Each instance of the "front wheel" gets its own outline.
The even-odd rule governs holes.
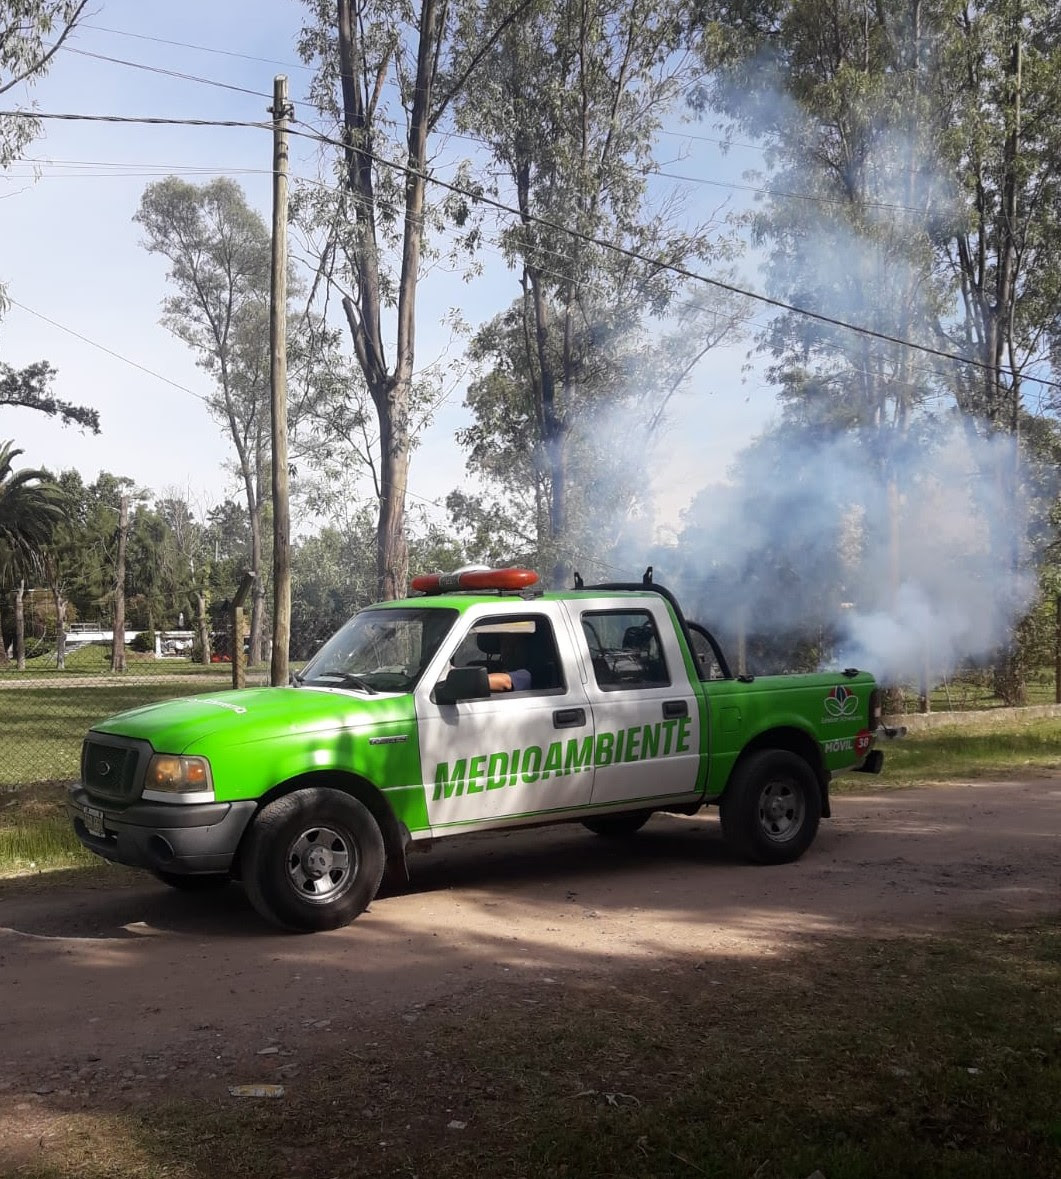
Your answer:
[[[357,799],[338,790],[316,787],[293,792],[265,806],[253,820],[243,859],[243,879],[251,903],[264,918],[284,928],[302,932],[314,932],[338,928],[350,923],[365,910],[378,891],[385,864],[385,851],[381,831],[369,810]]]
[[[763,750],[749,756],[737,766],[720,803],[720,815],[723,835],[733,848],[745,858],[763,864],[787,863],[798,859],[814,841],[821,817],[821,792],[815,772],[801,756],[785,750]]]

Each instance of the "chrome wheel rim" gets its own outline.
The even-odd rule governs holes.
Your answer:
[[[770,782],[760,792],[758,807],[758,818],[761,829],[766,837],[776,843],[784,843],[794,838],[802,828],[805,818],[806,806],[803,792],[790,781],[779,780]]]
[[[299,898],[314,904],[327,904],[335,902],[348,891],[356,875],[358,864],[356,845],[348,833],[334,827],[318,826],[303,831],[290,845],[286,859],[287,879]]]

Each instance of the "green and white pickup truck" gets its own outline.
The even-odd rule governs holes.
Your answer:
[[[356,918],[377,894],[384,872],[407,881],[406,852],[413,843],[471,831],[575,820],[602,837],[631,836],[657,811],[691,815],[709,803],[720,806],[722,834],[742,857],[768,865],[796,860],[810,845],[829,806],[830,776],[848,770],[879,772],[880,695],[870,675],[855,670],[811,675],[734,677],[710,632],[686,619],[672,594],[650,581],[540,593],[529,571],[503,570],[414,578],[423,594],[362,609],[325,644],[291,686],[216,692],[154,704],[107,719],[90,730],[83,745],[81,781],[70,789],[69,806],[77,836],[86,847],[109,860],[145,868],[175,888],[207,889],[239,878],[258,912],[279,926],[306,932],[340,927]]]

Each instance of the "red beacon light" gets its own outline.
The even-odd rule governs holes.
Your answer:
[[[539,575],[533,570],[515,568],[493,569],[481,567],[474,567],[446,573],[419,575],[410,580],[411,590],[426,594],[436,594],[458,591],[518,591],[530,588],[538,583]]]

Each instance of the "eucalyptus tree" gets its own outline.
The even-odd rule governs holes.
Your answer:
[[[771,292],[880,332],[962,355],[968,366],[919,356],[902,347],[790,315],[779,317],[765,340],[778,360],[777,374],[796,397],[808,390],[850,420],[905,427],[911,413],[935,394],[948,397],[984,429],[1020,433],[1025,374],[1046,362],[1061,308],[1061,173],[1061,28],[1050,0],[860,0],[704,1],[698,12],[706,20],[705,53],[713,70],[701,96],[743,131],[761,136],[772,192],[752,224],[770,252]]]
[[[904,447],[912,416],[948,405],[958,407],[970,432],[1011,435],[1010,460],[998,468],[996,447],[978,449],[992,461],[982,476],[1007,490],[1012,518],[991,538],[1000,562],[1014,577],[1027,555],[1021,527],[1022,476],[1017,456],[1031,417],[1050,405],[1034,378],[1048,372],[1050,340],[1056,339],[1061,305],[1061,28],[1050,0],[886,0],[853,4],[848,0],[705,0],[698,11],[708,20],[709,61],[716,69],[703,93],[743,131],[762,136],[773,192],[754,224],[770,255],[771,294],[870,329],[961,356],[967,363],[920,355],[904,346],[832,328],[794,314],[776,319],[765,341],[776,359],[775,373],[802,418],[816,417],[825,428],[875,430],[872,455],[887,464],[891,447]],[[1023,696],[1019,654],[1011,644],[996,662],[997,689],[1014,703]]]
[[[249,206],[239,185],[221,178],[199,187],[171,176],[146,188],[134,220],[145,229],[147,250],[163,255],[170,264],[168,278],[174,292],[163,301],[163,323],[192,349],[217,386],[207,401],[212,414],[225,426],[235,450],[249,521],[251,571],[256,574],[252,598],[250,659],[253,664],[262,660],[264,617],[263,503],[267,488],[270,423],[269,303],[271,248],[269,232],[261,216]]]
[[[929,82],[944,58],[944,36],[937,23],[948,0],[885,0],[875,5],[847,0],[739,0],[732,6],[708,0],[699,10],[710,18],[703,45],[712,72],[699,92],[744,132],[760,136],[769,186],[756,211],[746,218],[756,239],[767,251],[766,277],[770,293],[825,316],[860,324],[880,336],[852,334],[835,325],[795,313],[776,315],[761,342],[775,360],[772,372],[784,399],[803,403],[802,414],[820,424],[871,431],[906,430],[912,414],[955,373],[932,371],[940,365],[919,364],[909,349],[887,342],[880,335],[939,345],[936,325],[944,308],[934,274],[933,233],[952,217],[953,183],[934,166],[950,99]]]
[[[48,71],[56,54],[84,16],[90,0],[10,0],[0,6],[0,97],[22,86],[30,86]],[[55,397],[49,387],[55,371],[45,362],[38,362],[20,370],[0,362],[0,406],[16,406],[38,410],[50,416],[58,416],[64,424],[76,424],[99,433],[98,412],[91,408],[72,404]],[[6,168],[40,132],[40,120],[23,107],[18,116],[0,116],[0,168]],[[5,307],[4,288],[0,283],[0,311]]]
[[[65,425],[76,425],[95,434],[100,432],[98,409],[77,405],[59,398],[52,392],[51,385],[57,371],[47,362],[36,362],[20,370],[0,361],[0,407],[25,408],[41,412],[50,417],[57,418]]]
[[[331,147],[334,188],[304,186],[295,199],[296,217],[317,256],[322,288],[338,291],[356,359],[371,405],[374,427],[365,436],[375,466],[378,506],[376,560],[379,597],[391,598],[404,593],[408,572],[406,525],[407,481],[418,416],[426,410],[417,388],[416,351],[417,299],[422,272],[431,248],[429,232],[445,223],[462,225],[469,214],[469,200],[457,194],[448,200],[441,189],[428,201],[433,160],[455,100],[478,72],[494,41],[528,9],[530,0],[507,0],[471,34],[463,15],[472,0],[410,0],[397,4],[371,0],[305,0],[311,16],[299,43],[303,60],[318,67],[311,94],[319,111],[337,130]],[[458,167],[448,178],[466,182],[466,171]]]
[[[459,98],[459,126],[483,141],[496,163],[496,193],[519,211],[500,232],[501,249],[519,276],[524,375],[531,391],[538,480],[547,485],[548,507],[537,533],[557,581],[569,565],[573,472],[572,439],[581,431],[583,449],[593,434],[592,415],[602,408],[642,408],[626,422],[629,433],[647,432],[662,419],[667,400],[701,356],[732,329],[737,311],[714,301],[704,319],[692,323],[689,311],[705,304],[686,300],[682,332],[653,347],[651,325],[659,336],[688,286],[682,269],[729,258],[732,242],[716,225],[692,220],[673,198],[656,199],[651,188],[654,136],[702,71],[683,5],[645,0],[534,0],[520,23],[503,30],[488,54],[488,65]],[[473,45],[496,19],[494,3],[486,3],[465,13],[466,39]]]
[[[82,18],[90,0],[9,0],[0,9],[0,96],[25,83],[31,83],[47,72],[55,55]],[[32,117],[2,117],[0,121],[0,166],[7,166],[39,132],[40,121]]]
[[[596,561],[607,565],[615,550],[642,543],[638,531],[648,515],[652,467],[665,440],[661,429],[668,401],[705,350],[733,331],[732,307],[720,308],[715,323],[709,322],[704,301],[690,300],[675,310],[675,327],[656,337],[632,316],[623,331],[607,331],[605,308],[565,339],[563,313],[550,305],[546,355],[559,371],[578,375],[577,385],[569,389],[563,417],[563,469],[550,464],[540,423],[540,372],[533,349],[528,353],[528,304],[521,298],[475,333],[468,355],[479,371],[464,399],[473,421],[455,434],[477,476],[475,487],[456,488],[447,499],[451,519],[475,559],[505,563],[515,560],[549,571],[575,551],[581,571],[588,572]],[[564,535],[554,532],[553,479],[563,478]],[[580,302],[581,313],[590,309],[587,297]]]

